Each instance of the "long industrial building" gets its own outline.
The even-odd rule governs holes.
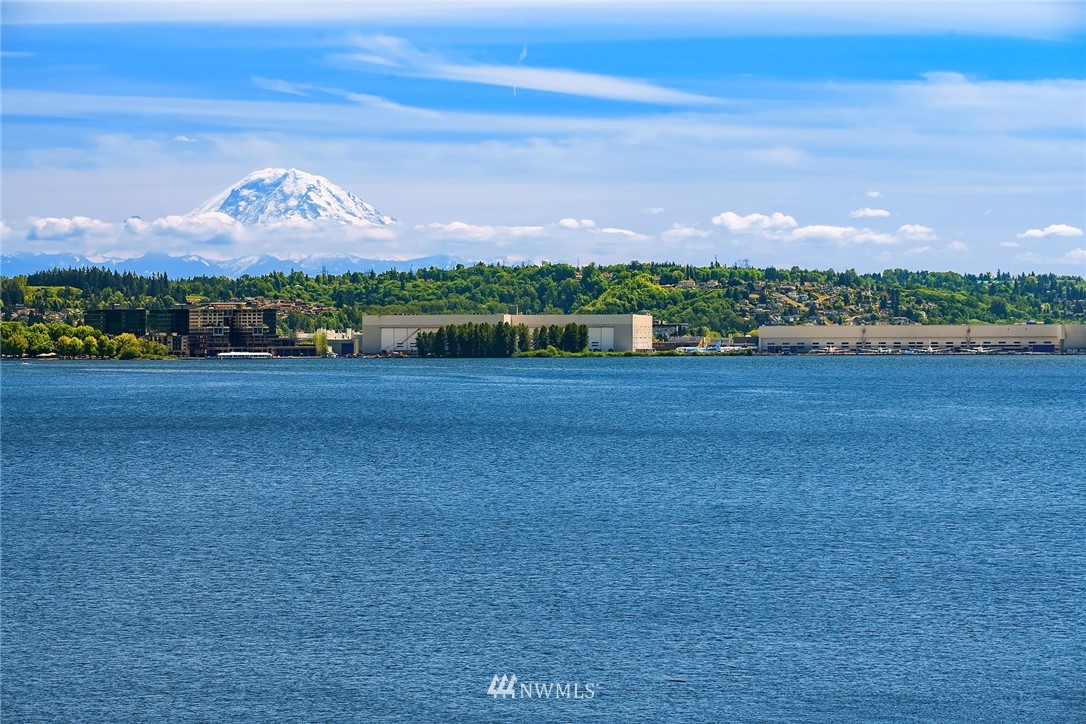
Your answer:
[[[759,328],[759,351],[763,353],[801,354],[805,353],[912,352],[1045,352],[1054,353],[1086,351],[1086,325],[1041,324],[1024,323],[1011,325],[985,324],[957,325],[839,325],[763,326]]]
[[[477,323],[523,325],[531,329],[554,325],[562,326],[573,323],[587,326],[589,334],[588,349],[600,351],[652,351],[652,315],[642,314],[556,315],[491,314],[487,315],[376,315],[363,317],[362,332],[362,350],[364,354],[396,353],[411,354],[415,352],[418,332],[434,331],[443,326]]]

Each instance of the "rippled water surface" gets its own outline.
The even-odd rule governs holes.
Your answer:
[[[1086,358],[756,358],[390,361],[3,362],[2,381],[2,710],[5,721],[496,719],[875,721],[1083,721],[1086,708]],[[494,674],[592,687],[591,699],[502,699],[486,695]]]

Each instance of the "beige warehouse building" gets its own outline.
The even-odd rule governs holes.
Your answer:
[[[562,326],[571,323],[587,325],[589,334],[589,349],[600,351],[652,351],[652,316],[646,314],[552,315],[490,314],[486,315],[368,315],[363,317],[361,348],[364,354],[377,354],[385,352],[415,353],[418,332],[436,331],[438,327],[471,323],[525,325],[531,329],[554,325]]]
[[[965,352],[974,351],[1057,352],[1072,351],[1065,349],[1065,324],[1030,324],[990,325],[976,324],[972,325],[854,325],[763,326],[759,328],[759,351],[765,353],[853,352],[902,352],[907,351]],[[1083,325],[1066,325],[1081,328],[1072,331],[1071,335],[1075,344],[1079,344]]]

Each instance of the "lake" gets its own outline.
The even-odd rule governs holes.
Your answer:
[[[1086,712],[1086,357],[982,356],[462,360],[322,360],[2,363],[2,441],[2,707],[5,720],[467,720],[1082,721]],[[493,677],[518,677],[508,689]]]

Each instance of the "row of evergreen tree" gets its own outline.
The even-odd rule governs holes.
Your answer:
[[[516,353],[553,347],[561,351],[574,352],[584,351],[588,345],[588,329],[586,325],[571,323],[563,326],[557,325],[543,326],[531,331],[525,324],[515,325],[502,322],[497,324],[483,323],[470,323],[443,326],[432,332],[419,332],[416,338],[416,350],[420,357],[510,357]]]

